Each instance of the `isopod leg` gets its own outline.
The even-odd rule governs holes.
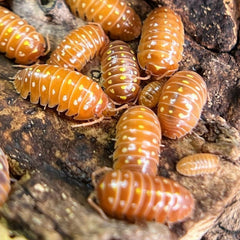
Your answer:
[[[79,124],[74,125],[70,126],[73,128],[80,127],[90,126],[97,123],[101,122],[104,118],[104,116],[101,117],[97,119],[92,121]]]
[[[16,68],[14,67],[19,68],[25,68],[30,67],[28,65],[14,64],[13,63],[12,67]]]
[[[130,106],[127,104],[125,104],[117,108],[107,110],[110,112],[113,112],[114,114],[114,112],[118,113],[120,111],[124,109],[126,109]]]
[[[139,76],[140,77],[136,77],[137,79],[145,81],[143,80],[147,80],[151,78],[151,74],[146,75],[148,76],[143,77]]]
[[[170,75],[171,76],[175,71],[171,73],[170,72],[172,71],[166,71],[165,73],[159,76],[156,76],[155,79],[159,81],[160,80],[165,77]]]
[[[97,193],[93,192],[89,195],[88,200],[88,202],[90,206],[96,210],[103,219],[108,220],[109,220],[109,219],[102,209],[98,206],[94,200],[96,200],[96,194]]]
[[[45,56],[50,52],[51,48],[50,39],[49,41],[49,37],[47,34],[46,38],[46,42],[47,48],[45,52],[44,51],[43,56]]]

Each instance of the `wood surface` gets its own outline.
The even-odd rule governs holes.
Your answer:
[[[24,100],[16,93],[11,80],[20,68],[13,67],[14,61],[8,59],[0,53],[0,146],[8,157],[12,182],[12,188],[7,201],[0,210],[0,231],[6,239],[51,240],[83,240],[87,239],[106,240],[118,239],[125,240],[145,239],[218,240],[230,240],[239,239],[240,185],[240,170],[239,166],[240,154],[240,104],[240,79],[238,36],[238,25],[237,18],[239,14],[237,2],[220,0],[202,2],[198,1],[176,0],[151,1],[133,0],[132,4],[143,20],[151,9],[160,4],[168,5],[182,16],[185,29],[185,39],[183,59],[180,64],[180,70],[192,70],[198,72],[207,83],[209,95],[200,120],[193,132],[178,140],[170,140],[164,137],[158,174],[178,181],[192,192],[196,205],[193,215],[185,221],[168,226],[153,222],[143,222],[131,223],[114,219],[104,220],[87,204],[87,197],[93,190],[91,175],[94,170],[104,166],[112,167],[112,156],[114,148],[115,126],[122,112],[116,116],[89,127],[71,128],[77,122],[55,111],[56,109],[45,108],[30,103],[29,99]],[[70,30],[86,23],[72,16],[63,0],[41,1],[27,0],[13,0],[2,3],[24,18],[44,35],[49,37],[52,50]],[[198,152],[208,152],[220,155],[220,167],[215,174],[193,177],[183,177],[175,171],[176,162],[184,156]],[[101,79],[99,58],[95,58],[82,71],[101,84]],[[136,50],[139,38],[129,44]]]

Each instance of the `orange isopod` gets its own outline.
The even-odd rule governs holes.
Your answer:
[[[180,138],[190,132],[197,124],[201,114],[202,109],[207,99],[207,89],[206,84],[202,77],[198,74],[194,72],[190,71],[179,71],[172,76],[164,85],[162,89],[158,106],[158,116],[161,126],[164,137],[165,136],[172,139]]]
[[[17,15],[5,8],[0,6],[0,52],[6,53],[6,57],[11,59],[15,59],[15,62],[21,64],[25,64],[23,65],[30,64],[36,62],[39,57],[45,55],[45,49],[46,45],[43,37],[40,33],[36,32],[35,28],[27,23],[24,19],[22,19]]]
[[[149,108],[153,108],[156,106],[157,106],[161,92],[164,82],[165,81],[153,81],[144,86],[144,87],[140,93],[139,95],[138,102],[141,105],[143,105]]]
[[[183,25],[181,19],[175,12],[170,9],[166,7],[160,7],[155,9],[150,13],[146,19],[143,24],[142,32],[140,42],[138,48],[138,60],[140,67],[146,71],[149,74],[156,76],[156,78],[160,78],[164,76],[170,76],[178,69],[182,56],[184,40],[184,30]]]
[[[87,120],[97,118],[102,118],[104,110],[107,110],[108,106],[108,98],[99,85],[88,77],[78,72],[57,66],[42,64],[44,65],[35,65],[19,71],[15,76],[14,85],[18,93],[25,99],[26,99],[30,92],[30,99],[31,103],[37,104],[40,98],[40,105],[52,108],[58,105],[57,110],[58,112],[62,112],[66,111],[66,116],[73,116],[77,120]]]
[[[140,81],[139,76],[140,76],[138,64],[133,51],[132,50],[129,45],[122,41],[116,40],[109,44],[108,47],[104,51],[102,58],[101,63],[103,82],[103,87],[105,88],[105,92],[115,103],[122,104],[130,102],[135,100],[138,94],[140,87]]]
[[[4,204],[8,197],[9,192],[11,187],[10,186],[9,168],[9,167],[8,163],[7,158],[2,149],[0,147],[0,206],[2,206]]]
[[[83,19],[87,21],[92,21],[101,24],[106,33],[108,33],[112,39],[120,39],[124,41],[128,41],[132,40],[136,38],[140,35],[141,27],[141,21],[139,17],[133,9],[128,4],[125,0],[102,0],[98,1],[92,0],[66,0],[66,1],[70,8],[73,14],[78,16]]]
[[[101,209],[109,216],[120,219],[127,219],[132,221],[137,220],[146,220],[150,221],[154,220],[161,223],[167,222],[168,223],[172,223],[184,220],[192,214],[194,207],[194,200],[190,192],[185,188],[173,180],[158,176],[153,176],[139,172],[124,170],[114,170],[116,171],[107,172],[100,180],[95,187],[96,191],[96,196],[99,206],[92,201],[92,195],[88,198],[89,203],[97,210]]]
[[[117,124],[116,129],[116,135],[115,150],[113,156],[114,164],[113,169],[126,169],[134,171],[140,171],[140,172],[152,175],[156,175],[158,169],[160,149],[161,139],[161,130],[160,126],[159,121],[155,113],[150,109],[144,106],[139,105],[128,108],[122,115]]]
[[[56,65],[74,70],[78,70],[79,71],[83,68],[85,64],[93,58],[100,53],[100,52],[105,46],[109,41],[100,24],[91,23],[91,24],[86,25],[78,28],[69,33],[56,49],[52,52],[50,57],[47,62],[47,63],[52,65]]]
[[[187,156],[183,158],[177,163],[176,168],[179,173],[186,176],[194,176],[206,174],[210,174],[215,172],[219,166],[219,158],[217,155],[208,153],[197,153],[199,154],[195,154]]]

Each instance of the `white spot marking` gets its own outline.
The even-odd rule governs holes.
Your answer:
[[[42,91],[43,93],[46,89],[45,85],[42,85]]]

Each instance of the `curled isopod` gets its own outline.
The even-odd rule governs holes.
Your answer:
[[[176,166],[176,170],[181,174],[187,176],[194,176],[208,174],[214,173],[217,170],[219,166],[219,158],[217,155],[208,153],[197,153],[199,154],[195,154],[187,156],[183,158],[178,162]]]

